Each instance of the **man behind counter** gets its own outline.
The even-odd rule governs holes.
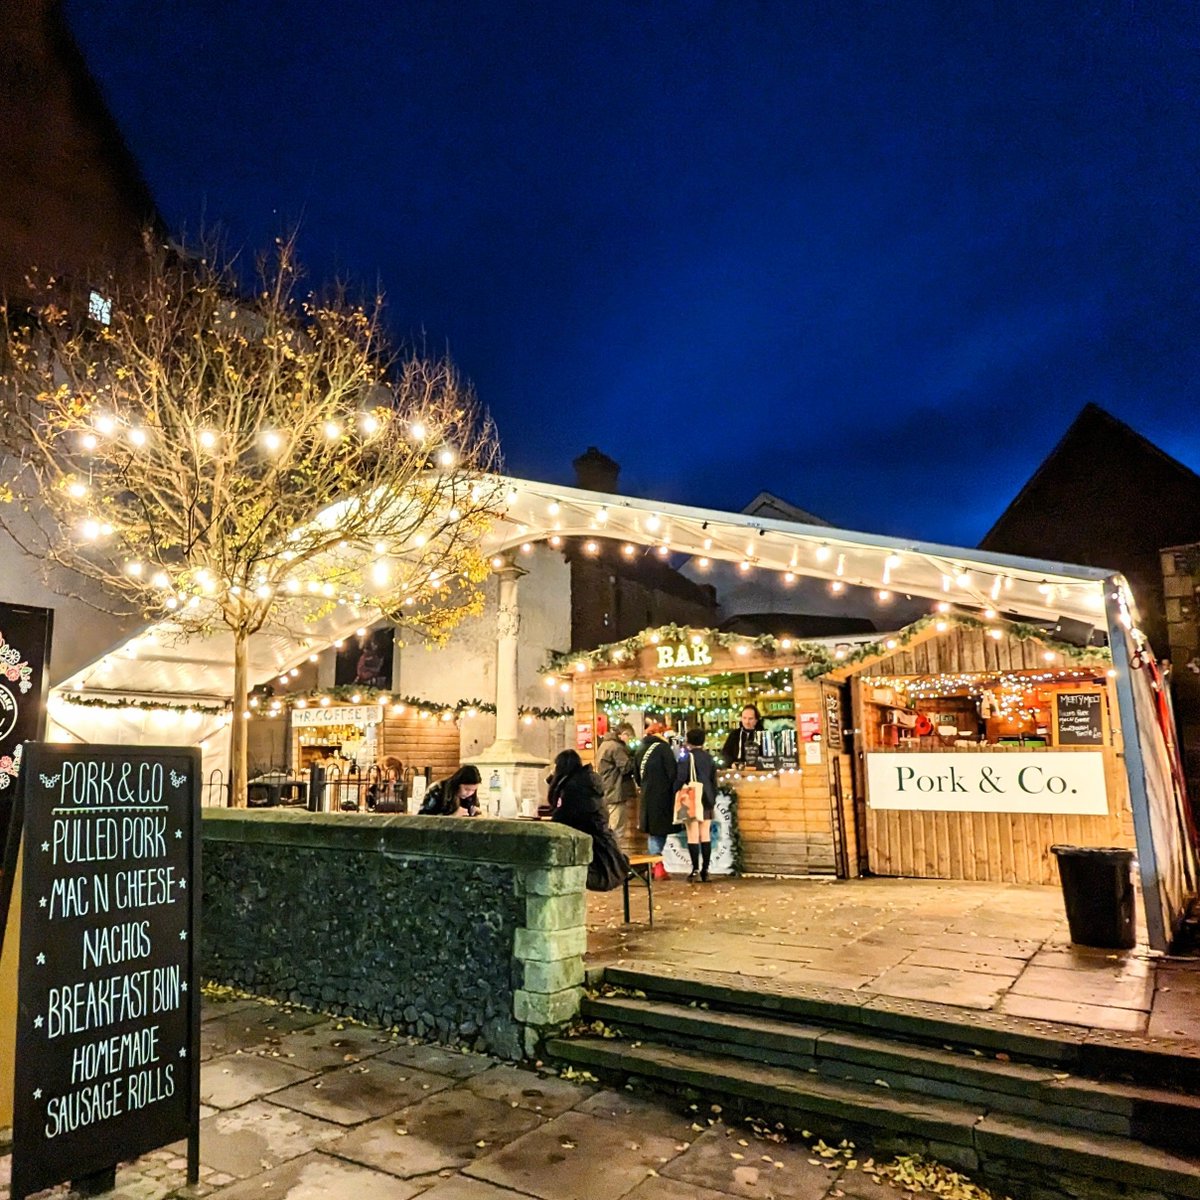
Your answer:
[[[732,730],[727,737],[722,748],[721,756],[726,766],[738,763],[754,765],[758,758],[759,746],[759,735],[762,729],[762,715],[755,705],[749,704],[742,709],[739,725]]]

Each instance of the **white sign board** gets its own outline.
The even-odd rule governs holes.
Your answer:
[[[318,707],[292,710],[292,723],[294,728],[335,725],[352,725],[363,726],[380,723],[381,711],[378,705],[344,706]]]
[[[874,809],[1086,815],[1106,815],[1108,808],[1102,753],[1098,752],[1071,753],[1004,751],[997,752],[891,753],[867,753],[868,805]]]

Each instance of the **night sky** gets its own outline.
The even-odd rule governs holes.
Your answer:
[[[1200,467],[1200,238],[1196,227],[1200,186],[1200,29],[1192,3],[719,3],[289,0],[68,0],[68,19],[170,227],[177,231],[221,221],[236,243],[258,246],[299,220],[303,255],[317,281],[340,273],[387,291],[394,332],[451,352],[495,416],[512,473],[569,483],[571,458],[593,443],[622,462],[624,491],[734,510],[766,488],[839,525],[973,545],[1089,399],[1109,409],[1194,468]]]

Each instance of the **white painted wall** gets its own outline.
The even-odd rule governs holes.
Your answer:
[[[136,618],[118,619],[79,599],[74,599],[51,590],[44,579],[40,564],[26,555],[7,533],[0,531],[0,600],[12,604],[51,608],[54,612],[49,678],[51,686],[69,677],[86,664],[120,643],[145,623]],[[101,594],[98,586],[83,578],[55,576],[56,585],[83,595],[97,597]]]

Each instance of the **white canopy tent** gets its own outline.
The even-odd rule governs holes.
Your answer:
[[[1181,796],[1171,767],[1173,751],[1159,716],[1154,681],[1145,667],[1149,651],[1137,628],[1131,593],[1122,577],[1110,571],[666,503],[511,478],[500,479],[504,510],[486,535],[484,548],[502,565],[543,541],[555,546],[580,538],[584,554],[601,538],[618,542],[631,559],[648,547],[666,559],[685,555],[701,568],[713,559],[737,563],[744,572],[775,572],[783,587],[800,575],[826,580],[834,592],[851,585],[874,589],[883,619],[894,596],[916,597],[1038,621],[1081,623],[1074,628],[1105,626],[1112,649],[1150,945],[1165,950],[1197,881],[1195,857],[1186,835]],[[233,638],[223,633],[203,639],[182,637],[168,619],[144,630],[94,660],[60,685],[59,693],[224,701],[232,694]],[[304,628],[302,636],[264,631],[250,640],[250,679],[257,682],[282,674],[372,619],[369,603],[346,600]]]

